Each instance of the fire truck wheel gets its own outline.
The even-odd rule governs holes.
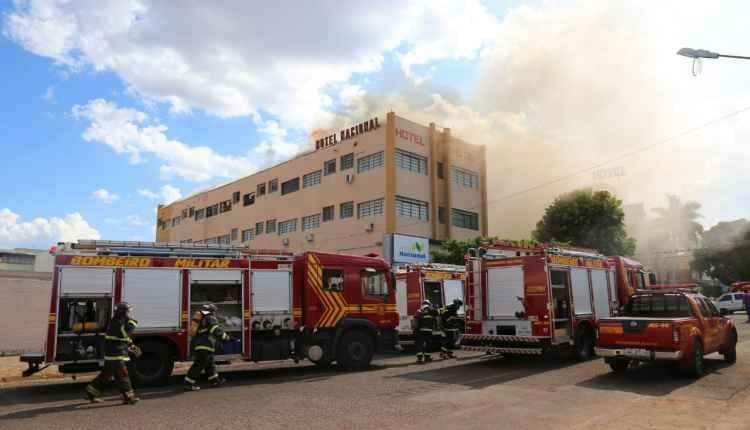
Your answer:
[[[364,332],[359,330],[351,330],[343,334],[339,342],[338,347],[337,361],[345,370],[364,370],[370,365],[374,352],[374,344],[371,336]]]
[[[576,358],[581,361],[585,361],[591,359],[594,354],[594,346],[595,342],[593,332],[588,327],[581,329],[579,329],[575,339],[575,346],[574,344]]]
[[[174,365],[174,360],[166,344],[158,341],[144,341],[138,345],[142,351],[142,356],[135,361],[132,378],[136,385],[141,386],[156,386],[166,384],[173,371]]]

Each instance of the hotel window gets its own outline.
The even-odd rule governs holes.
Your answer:
[[[298,177],[295,178],[291,179],[281,184],[281,195],[285,195],[299,190],[300,182]]]
[[[268,182],[268,194],[273,193],[278,191],[278,179],[273,179]]]
[[[320,228],[321,216],[320,214],[315,214],[313,215],[306,216],[302,218],[302,231],[313,229]]]
[[[245,194],[243,197],[243,206],[247,206],[252,205],[255,203],[255,193],[250,192],[252,193]]]
[[[235,228],[231,230],[231,241],[236,241],[238,238],[238,233],[239,233],[237,228]]]
[[[238,191],[234,192],[232,198],[232,202],[236,204],[237,203],[239,203],[240,199],[240,193],[241,192]]]
[[[354,203],[351,201],[347,202],[345,202],[340,204],[340,211],[339,213],[340,219],[348,218],[353,217],[354,213]]]
[[[316,170],[318,171],[311,172],[307,174],[303,175],[303,188],[305,188],[321,184],[321,170]]]
[[[468,170],[462,169],[455,167],[451,167],[451,173],[453,181],[458,185],[462,187],[469,188],[479,188],[479,180],[478,175],[474,172]]]
[[[331,206],[327,206],[323,208],[322,213],[322,222],[326,222],[334,220],[335,214],[335,208],[332,204]]]
[[[422,175],[427,175],[427,158],[413,153],[396,149],[395,159],[397,167]]]
[[[382,151],[377,153],[362,157],[357,160],[357,172],[362,173],[383,166],[384,160],[384,154]]]
[[[478,214],[473,212],[457,209],[453,208],[452,211],[452,224],[457,227],[469,229],[474,230],[479,230],[478,221]]]
[[[220,205],[216,204],[206,208],[206,218],[211,217],[219,214],[218,208],[219,210],[219,206]]]
[[[366,202],[358,203],[357,210],[358,218],[362,218],[374,216],[383,214],[384,210],[384,198],[372,200]]]
[[[257,222],[255,225],[255,234],[258,235],[263,234],[263,230],[264,224],[263,222]]]
[[[297,230],[297,218],[289,220],[278,222],[278,234],[283,235],[288,234]]]
[[[190,206],[189,211],[188,217],[194,217],[195,212],[195,208]]]
[[[354,162],[354,156],[353,152],[348,154],[342,155],[340,158],[340,167],[341,171],[346,170],[353,168]]]
[[[200,209],[195,211],[195,220],[197,221],[202,219],[205,218],[206,214],[206,209],[204,208],[205,209]]]
[[[222,213],[228,212],[231,211],[232,205],[232,204],[231,200],[227,200],[223,202],[222,201],[219,212]]]
[[[336,174],[336,159],[331,159],[333,160],[328,160],[324,162],[324,175]]]
[[[396,200],[396,214],[400,217],[412,218],[427,221],[428,219],[428,203],[421,201],[403,197],[397,195]]]
[[[218,243],[221,245],[226,245],[230,244],[231,240],[230,235],[225,235],[218,237]]]
[[[253,231],[253,229],[247,229],[242,231],[242,242],[248,242],[252,240],[254,236]]]
[[[267,234],[274,233],[276,230],[276,220],[274,219],[270,220],[267,220],[266,223],[266,232]]]
[[[437,175],[438,179],[444,179],[444,164],[441,162],[437,162]]]
[[[439,208],[438,206],[438,221],[443,224],[447,223],[447,212],[445,207],[440,206]]]
[[[181,219],[180,217],[176,217],[174,218],[173,218],[171,223],[173,228],[175,226],[176,226],[180,224]]]
[[[181,217],[184,219],[188,217],[188,211],[187,209],[183,209],[181,213]]]
[[[262,183],[257,185],[257,194],[258,196],[262,196],[266,194],[266,184],[264,183]]]

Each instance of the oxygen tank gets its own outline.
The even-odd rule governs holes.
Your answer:
[[[203,313],[199,310],[198,310],[193,313],[191,321],[190,332],[190,337],[194,337],[197,335],[200,324],[203,318]]]

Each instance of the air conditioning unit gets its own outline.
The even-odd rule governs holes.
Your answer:
[[[374,223],[369,223],[365,230],[368,232],[370,232],[374,231],[375,227]]]
[[[283,238],[282,242],[283,246],[289,246],[290,242],[289,238]]]
[[[310,242],[314,241],[315,237],[313,233],[309,233],[311,234],[307,234],[305,238],[308,242]]]
[[[346,181],[348,184],[352,184],[354,180],[355,175],[351,173],[347,173],[346,176]]]

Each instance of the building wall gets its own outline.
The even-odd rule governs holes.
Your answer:
[[[439,226],[436,206],[458,207],[479,213],[485,218],[482,208],[482,187],[468,188],[451,185],[451,162],[481,175],[483,162],[483,152],[479,147],[453,138],[448,130],[438,131],[434,125],[424,126],[389,113],[385,118],[379,118],[379,127],[329,146],[325,146],[268,169],[158,209],[158,220],[169,221],[192,208],[201,209],[233,198],[233,193],[240,192],[240,203],[233,202],[230,211],[198,221],[190,217],[180,220],[178,225],[164,229],[157,224],[157,241],[176,242],[188,240],[197,241],[229,234],[234,227],[238,234],[231,244],[250,246],[254,248],[287,249],[297,252],[312,249],[359,254],[382,253],[383,234],[394,232],[438,239],[471,237],[486,233],[486,229],[471,230],[449,227],[449,222]],[[396,215],[396,200],[399,196],[427,203],[429,216],[425,219]],[[396,149],[427,159],[427,172],[417,173],[397,167]],[[302,217],[321,213],[325,206],[335,206],[333,222],[320,222],[320,228],[302,232]],[[265,221],[274,219],[278,222],[292,218],[297,218],[297,231],[284,236],[265,233]],[[384,214],[358,219],[357,208],[359,203],[383,198]],[[364,172],[358,172],[358,159],[383,151],[383,166]],[[264,232],[248,242],[242,242],[242,230],[255,228],[255,223],[264,221]],[[302,187],[303,175],[322,169],[321,184],[306,188]],[[300,190],[281,196],[281,183],[295,177],[300,177]],[[349,201],[354,202],[354,217],[340,219],[340,204]],[[354,166],[346,171],[341,171],[341,156],[354,153]],[[324,163],[329,160],[336,160],[336,172],[325,176]],[[243,206],[243,195],[256,191],[254,205]],[[436,179],[436,160],[444,163],[444,179]],[[277,179],[280,189],[270,194],[268,182]],[[266,196],[257,194],[257,184],[266,184]],[[347,182],[347,173],[354,179]]]

